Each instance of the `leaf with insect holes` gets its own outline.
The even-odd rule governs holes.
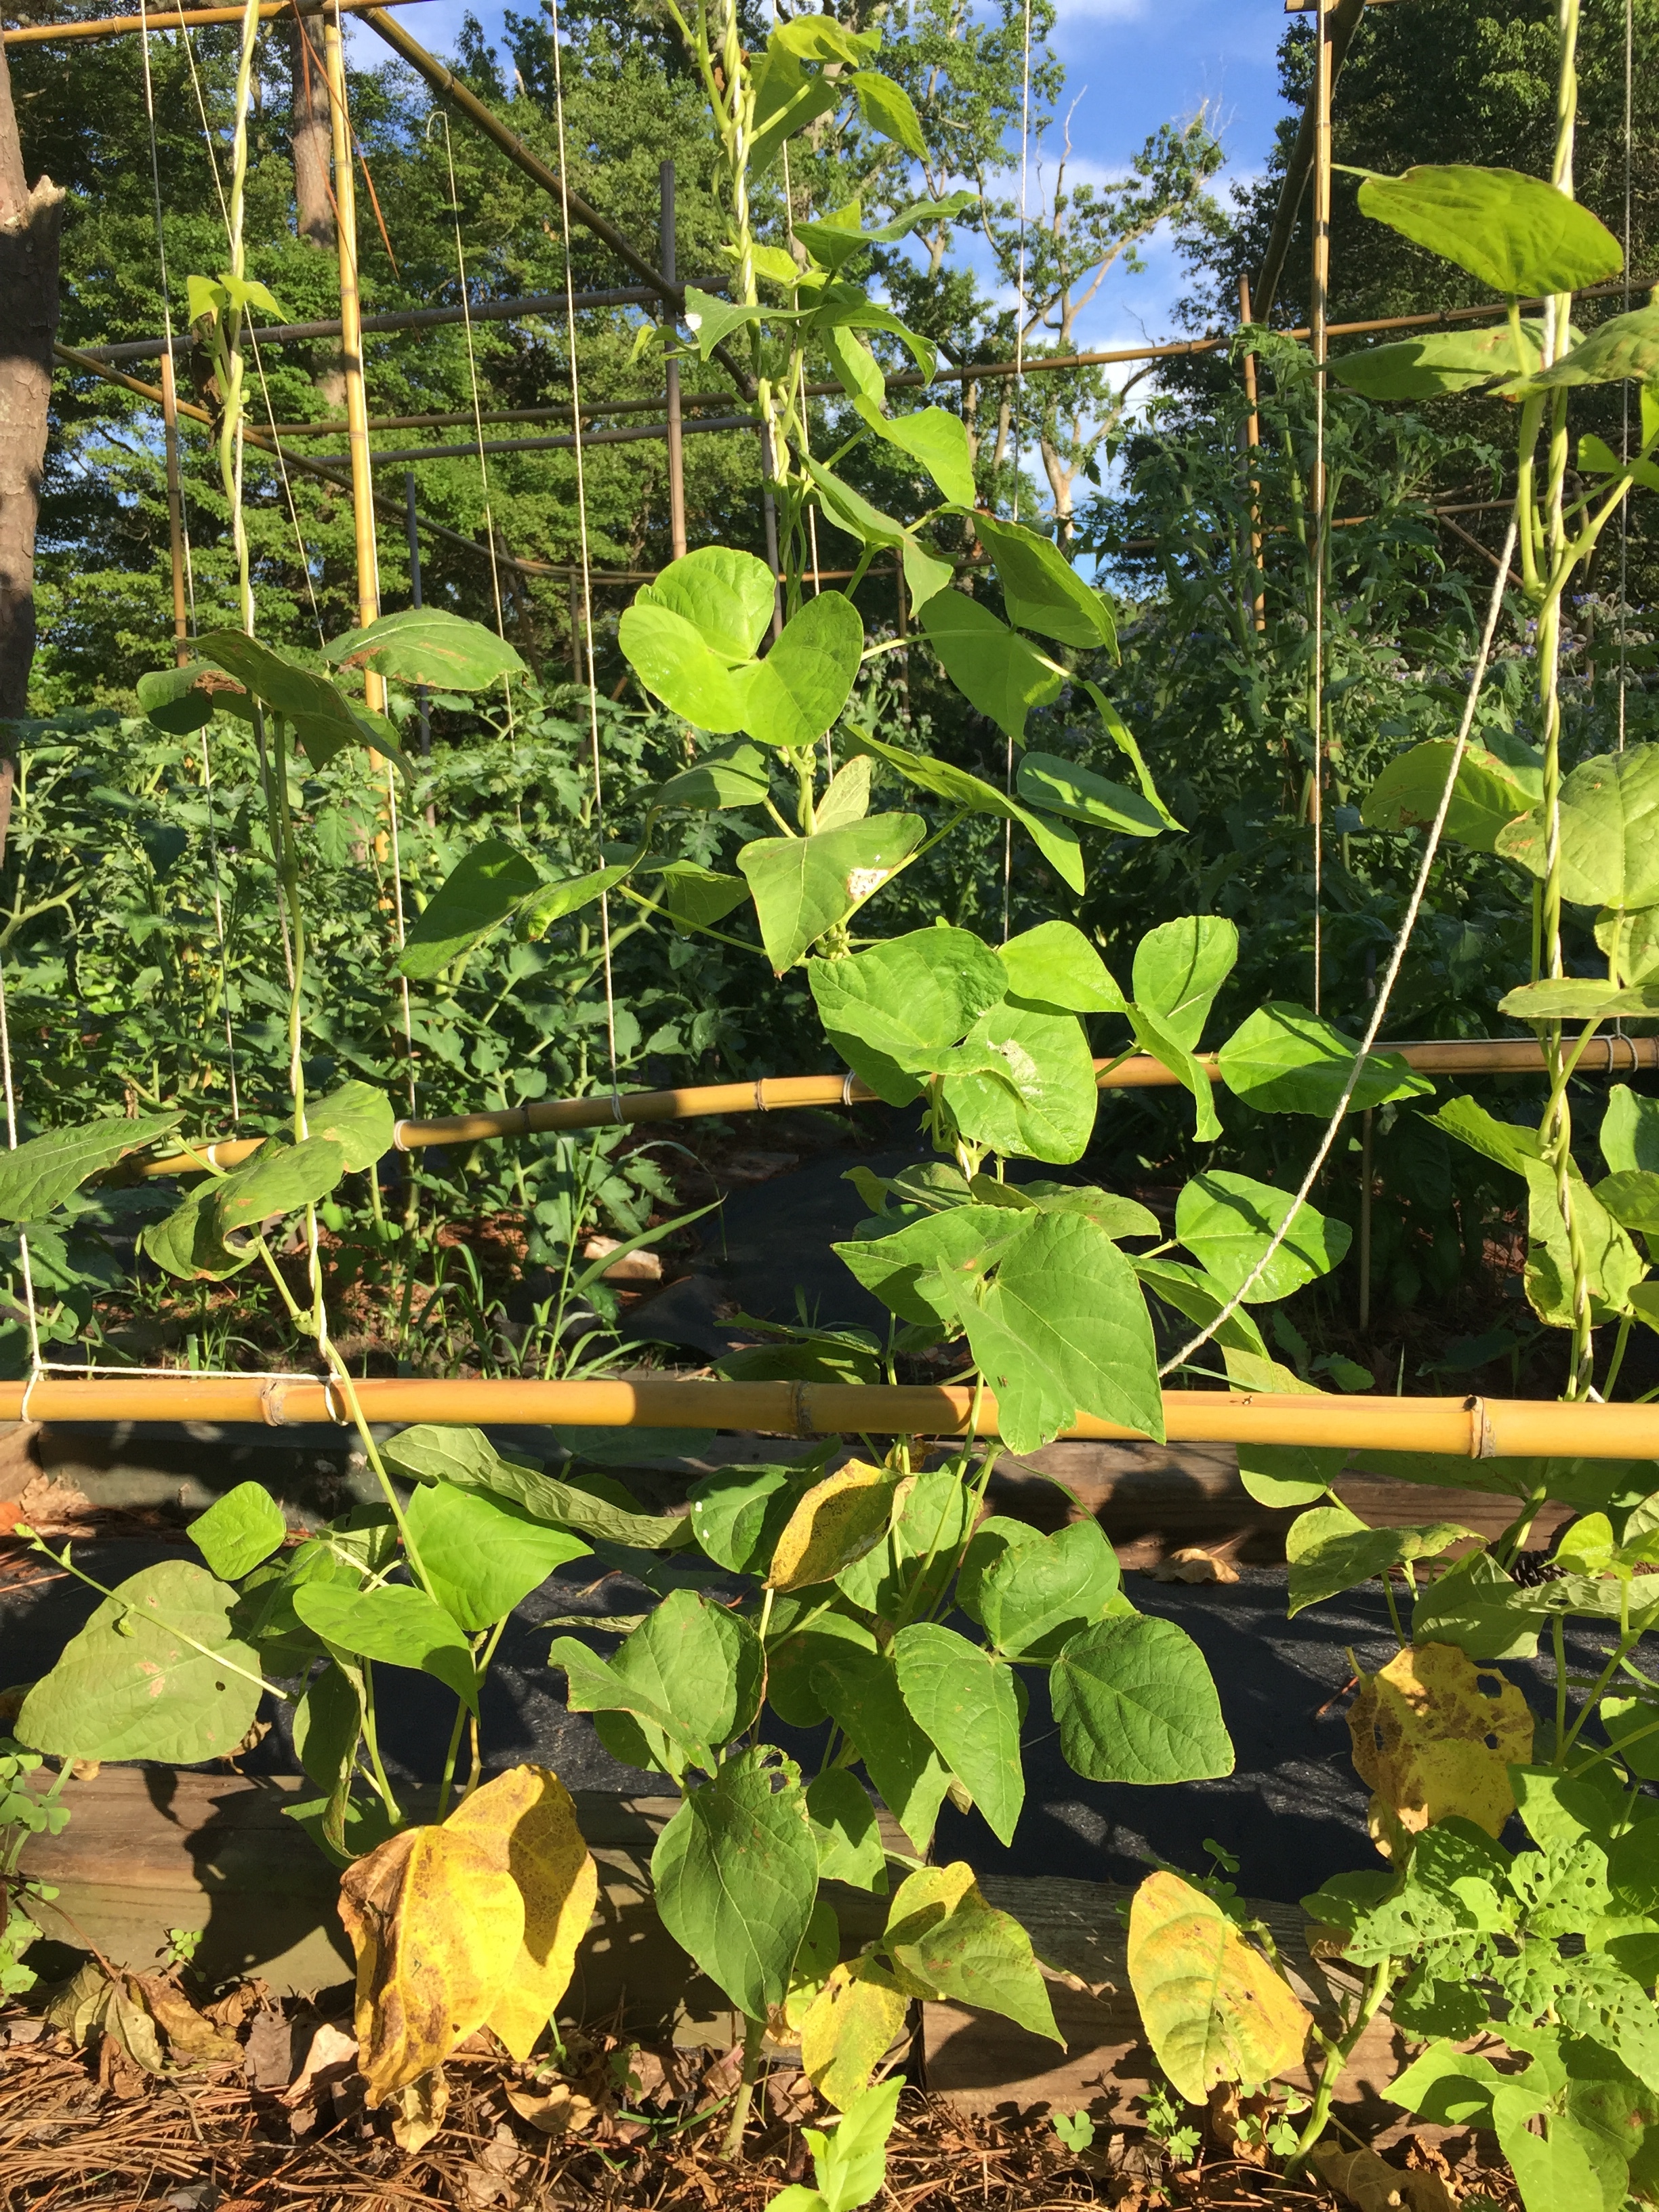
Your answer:
[[[471,848],[447,878],[409,931],[398,966],[402,974],[417,979],[430,978],[473,947],[540,886],[541,878],[531,860],[519,850],[498,840],[487,839]]]
[[[1510,1767],[1528,1765],[1532,1756],[1534,1720],[1520,1689],[1490,1668],[1483,1669],[1452,1644],[1427,1644],[1406,1649],[1375,1675],[1362,1675],[1360,1691],[1348,1715],[1355,1770],[1374,1791],[1372,1834],[1387,1856],[1389,1832],[1414,1833],[1455,1815],[1498,1836],[1516,1805]]]
[[[174,1128],[182,1116],[177,1110],[133,1117],[106,1117],[80,1127],[50,1131],[0,1154],[0,1220],[21,1224],[38,1223],[84,1182]]]
[[[1158,2063],[1177,2091],[1188,2103],[1204,2104],[1213,2088],[1229,2082],[1253,2091],[1298,2062],[1314,2025],[1306,2010],[1270,1963],[1246,1942],[1218,1902],[1175,1874],[1160,1870],[1143,1880],[1131,1905],[1127,1956],[1129,1976],[1141,2020]]]
[[[781,975],[828,930],[845,921],[882,887],[924,838],[927,826],[921,816],[884,813],[811,836],[762,839],[742,847],[736,858],[754,899],[766,952],[775,974]]]
[[[658,1910],[670,1934],[747,2017],[763,2019],[771,2007],[781,2003],[817,1895],[817,1851],[797,1768],[774,1747],[759,1746],[725,1762],[712,1780],[690,1795],[659,1836],[652,1856],[652,1876]]]

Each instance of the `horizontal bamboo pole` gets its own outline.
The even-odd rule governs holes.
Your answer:
[[[374,449],[375,462],[398,465],[453,458],[473,458],[481,453],[487,455],[573,450],[579,441],[572,433],[514,439],[472,441],[404,449]],[[580,441],[584,450],[599,446],[666,440],[670,431],[667,422],[653,424],[583,429]],[[763,417],[749,415],[734,415],[687,421],[682,426],[682,435],[738,432],[760,428]],[[335,466],[343,465],[343,456],[324,457]]]
[[[687,1427],[805,1437],[840,1434],[959,1436],[996,1436],[1000,1418],[994,1395],[966,1389],[657,1379],[576,1382],[398,1378],[364,1379],[352,1391],[369,1423],[510,1424],[653,1429]],[[1472,1459],[1522,1457],[1659,1458],[1659,1406],[1488,1400],[1251,1394],[1211,1390],[1164,1393],[1164,1430],[1169,1441],[1437,1453]],[[150,1375],[90,1380],[52,1374],[0,1386],[0,1419],[97,1423],[156,1419],[279,1426],[350,1422],[338,1385],[318,1380]],[[1085,1415],[1060,1433],[1071,1440],[1134,1441],[1145,1433],[1120,1423]]]
[[[146,14],[24,25],[0,30],[0,40],[9,46],[111,37],[149,31],[169,31],[242,22],[246,9],[234,4],[213,7],[150,10]],[[362,13],[380,0],[262,0],[257,13],[263,22],[323,14],[325,6],[347,15]],[[410,4],[411,0],[386,0],[386,4]]]
[[[854,1074],[757,1079],[734,1084],[637,1092],[602,1093],[452,1116],[399,1121],[396,1127],[397,1148],[408,1152],[445,1144],[466,1144],[546,1132],[870,1103],[878,1096]],[[1543,1048],[1532,1038],[1407,1042],[1380,1047],[1425,1073],[1523,1073],[1544,1071]],[[1591,1041],[1578,1064],[1579,1074],[1631,1073],[1659,1068],[1659,1037],[1609,1036]],[[187,1173],[202,1162],[227,1170],[252,1156],[263,1139],[223,1139],[143,1163],[138,1172],[145,1177]],[[1179,1079],[1152,1055],[1136,1054],[1119,1061],[1098,1058],[1094,1064],[1102,1089],[1174,1088]],[[1212,1053],[1196,1058],[1212,1082],[1220,1079],[1218,1058]]]

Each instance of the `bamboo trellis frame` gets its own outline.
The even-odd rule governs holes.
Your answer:
[[[636,1092],[608,1092],[442,1117],[402,1120],[396,1126],[397,1149],[410,1152],[441,1145],[495,1141],[540,1133],[876,1103],[879,1095],[852,1073],[756,1079],[737,1083]],[[1542,1049],[1534,1038],[1405,1042],[1380,1047],[1421,1073],[1535,1073],[1545,1070]],[[1632,1073],[1659,1068],[1659,1038],[1614,1036],[1591,1040],[1577,1064],[1579,1075]],[[254,1155],[264,1139],[219,1139],[145,1162],[137,1172],[147,1177],[233,1168]],[[1098,1087],[1111,1090],[1176,1087],[1180,1079],[1150,1054],[1095,1060]],[[1212,1083],[1223,1079],[1217,1054],[1194,1056]]]
[[[357,1411],[367,1423],[506,1424],[617,1428],[690,1428],[808,1437],[838,1434],[995,1437],[1000,1418],[994,1394],[961,1388],[658,1379],[574,1381],[368,1378],[350,1384],[287,1377],[147,1375],[86,1379],[55,1371],[0,1386],[0,1419],[53,1421],[187,1420],[281,1428],[323,1422],[349,1428]],[[1659,1459],[1659,1407],[1641,1404],[1229,1393],[1218,1389],[1163,1393],[1163,1420],[1169,1442],[1433,1453],[1475,1461],[1527,1458]],[[1061,1438],[1143,1443],[1145,1431],[1085,1414],[1060,1431]]]

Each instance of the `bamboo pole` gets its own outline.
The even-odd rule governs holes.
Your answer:
[[[51,43],[242,22],[246,9],[236,5],[224,5],[95,19],[73,20],[58,23],[31,23],[0,30],[0,41],[9,46]],[[257,13],[263,22],[321,14],[331,0],[262,0]],[[361,14],[380,0],[338,0],[342,12]],[[411,0],[386,0],[386,4],[410,4]]]
[[[161,383],[166,494],[168,514],[171,573],[176,661],[182,666],[191,656],[181,479],[179,449],[177,395],[171,356],[163,359]]]
[[[710,1429],[804,1437],[849,1434],[994,1437],[1000,1431],[995,1396],[960,1388],[620,1378],[567,1382],[398,1378],[359,1380],[352,1391],[368,1422]],[[1433,1453],[1481,1461],[1513,1458],[1659,1459],[1659,1407],[1642,1404],[1231,1393],[1219,1389],[1164,1393],[1164,1427],[1170,1442]],[[0,1419],[47,1421],[198,1420],[225,1425],[352,1426],[337,1383],[319,1380],[153,1375],[86,1379],[52,1373],[0,1386]],[[1086,1414],[1059,1432],[1064,1439],[1138,1441],[1146,1432]]]
[[[598,446],[667,440],[672,459],[683,436],[745,431],[757,427],[762,418],[750,415],[729,415],[680,424],[673,420],[647,425],[582,430],[582,448]],[[513,453],[573,450],[576,441],[574,434],[556,434],[544,436],[483,441],[477,440],[418,447],[376,450],[374,459],[391,465],[441,459],[473,457],[478,453]],[[345,456],[322,457],[343,466]]]
[[[678,360],[672,351],[665,364],[665,409],[672,557],[678,561],[687,552],[687,539],[683,446],[682,406]],[[659,258],[662,276],[672,285],[677,281],[676,167],[671,157],[661,163],[659,170]],[[677,336],[671,319],[665,325],[671,349]]]
[[[341,334],[353,513],[359,626],[374,623],[380,611],[373,481],[363,375],[362,324],[352,134],[347,105],[343,42],[337,0],[332,0],[332,11],[324,14],[325,64],[331,112],[341,314]],[[385,713],[385,679],[372,670],[364,670],[365,703],[372,712]],[[379,757],[371,757],[377,772],[381,765]]]
[[[493,1141],[548,1131],[678,1121],[702,1117],[874,1103],[878,1095],[853,1074],[757,1079],[740,1083],[613,1095],[610,1092],[444,1117],[403,1120],[397,1124],[395,1143],[404,1152],[440,1145]],[[1546,1069],[1542,1048],[1534,1038],[1400,1042],[1379,1048],[1425,1073],[1537,1073]],[[1577,1074],[1623,1074],[1659,1069],[1659,1038],[1619,1036],[1591,1040],[1577,1066]],[[141,1164],[137,1171],[142,1177],[189,1173],[204,1164],[227,1170],[253,1156],[263,1139],[223,1139]],[[1107,1090],[1175,1087],[1179,1079],[1151,1055],[1137,1054],[1120,1061],[1095,1061],[1100,1087]],[[1221,1079],[1217,1054],[1197,1055],[1197,1065],[1214,1081]]]
[[[1264,320],[1270,313],[1310,178],[1315,172],[1322,98],[1327,115],[1332,90],[1361,18],[1366,0],[1315,0],[1316,52],[1316,85],[1303,115],[1290,158],[1269,242],[1254,286],[1257,313]],[[1322,92],[1319,80],[1322,74],[1328,77]]]
[[[1254,350],[1246,352],[1243,359],[1243,380],[1248,410],[1245,424],[1246,465],[1245,477],[1249,510],[1252,566],[1259,580],[1262,574],[1262,540],[1257,457],[1260,443],[1256,359]],[[1241,326],[1248,329],[1253,321],[1249,279],[1243,273],[1238,279]],[[1254,626],[1258,633],[1266,631],[1265,589],[1259,589],[1253,603]]]

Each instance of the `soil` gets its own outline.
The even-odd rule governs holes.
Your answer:
[[[112,2032],[82,2049],[17,2004],[0,2010],[0,2208],[15,2212],[116,2212],[163,2205],[179,2212],[272,2212],[299,2205],[339,2212],[431,2207],[482,2212],[593,2204],[610,2212],[760,2212],[783,2185],[811,2178],[804,2127],[834,2122],[798,2070],[781,2067],[763,2081],[741,2160],[726,2161],[720,2143],[739,2054],[620,2047],[613,2036],[571,2034],[561,2065],[511,2063],[481,2032],[447,2063],[449,2103],[443,2125],[422,2148],[406,2151],[393,2139],[389,2111],[367,2112],[348,2028],[292,2002],[278,2008],[256,1984],[243,1984],[206,2009],[240,2048],[234,2059],[155,2074],[140,2069]],[[907,2088],[891,2139],[878,2212],[938,2212],[956,2205],[994,2212],[1050,2212],[1101,2203],[1129,2212],[1336,2212],[1347,2203],[1310,2174],[1294,2182],[1211,2141],[1178,2166],[1144,2132],[1104,2130],[1082,2151],[1067,2148],[1042,2113],[974,2117]],[[1494,2212],[1512,2212],[1509,2178],[1468,2147],[1458,2165],[1411,2139],[1389,2154],[1401,2175],[1444,2183],[1443,2204],[1480,2195]]]

